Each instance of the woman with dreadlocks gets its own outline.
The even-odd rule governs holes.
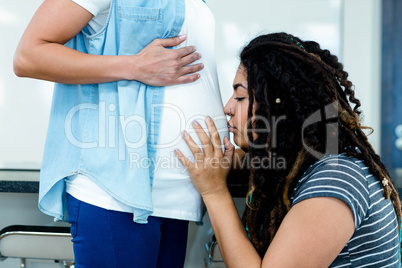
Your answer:
[[[296,37],[285,33],[275,33],[257,37],[244,48],[240,57],[241,61],[233,85],[234,92],[224,109],[229,118],[228,127],[234,135],[234,142],[247,152],[250,171],[249,188],[243,220],[239,218],[226,184],[226,178],[233,162],[234,147],[226,137],[224,141],[224,153],[214,123],[208,116],[205,120],[208,126],[209,137],[195,121],[193,126],[202,142],[202,149],[198,147],[186,132],[181,134],[196,158],[194,163],[185,157],[180,150],[175,150],[176,155],[187,168],[194,183],[204,199],[223,259],[228,267],[399,267],[399,223],[401,216],[401,208],[398,194],[392,183],[388,172],[368,141],[359,120],[360,102],[354,95],[352,84],[338,59],[327,50],[322,50],[317,42],[303,41]]]

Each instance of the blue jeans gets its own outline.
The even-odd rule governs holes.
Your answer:
[[[186,250],[188,226],[188,221],[154,217],[148,217],[148,224],[140,224],[133,222],[133,217],[132,213],[128,213],[108,210],[88,204],[77,199],[70,195],[67,195],[68,210],[69,216],[69,223],[71,223],[71,232],[75,258],[76,268],[91,268],[95,267],[100,268],[151,268],[155,267],[160,268],[179,268],[183,267],[185,258]]]

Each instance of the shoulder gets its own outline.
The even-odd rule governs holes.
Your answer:
[[[326,156],[321,159],[308,168],[305,174],[299,180],[292,194],[292,205],[309,198],[318,197],[332,197],[337,198],[345,202],[351,209],[354,215],[356,227],[360,224],[363,218],[365,217],[370,206],[370,198],[368,182],[367,178],[369,174],[367,169],[361,160],[342,154]]]
[[[311,185],[316,184],[322,184],[338,186],[346,183],[350,187],[368,191],[367,181],[368,169],[361,160],[341,154],[327,156],[321,159],[309,167],[299,180],[294,190],[295,193],[301,188],[309,184]]]

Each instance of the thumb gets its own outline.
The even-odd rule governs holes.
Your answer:
[[[234,152],[235,147],[234,146],[225,135],[224,140],[224,144],[225,150],[224,155],[223,157],[228,159],[230,162],[231,163],[233,158]]]
[[[185,40],[186,40],[187,36],[184,34],[171,38],[165,39],[161,39],[160,44],[165,47],[172,47],[176,46],[180,44]]]

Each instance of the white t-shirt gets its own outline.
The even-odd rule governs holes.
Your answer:
[[[194,44],[202,55],[201,61],[205,66],[203,70],[199,72],[201,76],[196,82],[187,84],[165,87],[165,92],[161,120],[152,192],[152,196],[154,211],[153,216],[196,221],[200,221],[204,212],[202,199],[191,181],[188,173],[177,159],[173,152],[175,148],[180,149],[188,158],[192,159],[192,154],[180,135],[182,130],[186,130],[198,144],[201,144],[191,125],[192,121],[197,120],[208,134],[204,120],[207,115],[213,118],[221,137],[228,136],[227,121],[223,111],[223,107],[219,88],[216,68],[214,43],[215,37],[215,23],[212,13],[202,0],[185,0],[186,8],[185,18],[180,34],[187,34],[187,39],[178,48]],[[83,175],[74,175],[67,180],[67,192],[80,200],[107,209],[128,212],[132,212],[131,208],[121,203],[108,194],[87,177]],[[101,29],[108,16],[110,0],[72,0],[85,7],[84,2],[90,2],[88,10],[93,14],[99,14],[89,24],[91,31],[96,32]],[[108,2],[96,6],[106,8],[106,12],[101,8],[94,8],[94,2],[103,2]],[[141,164],[139,159],[137,165]]]
[[[88,28],[91,35],[101,30],[105,24],[109,13],[111,2],[111,0],[71,0],[87,10],[88,11],[94,16],[88,24]]]

